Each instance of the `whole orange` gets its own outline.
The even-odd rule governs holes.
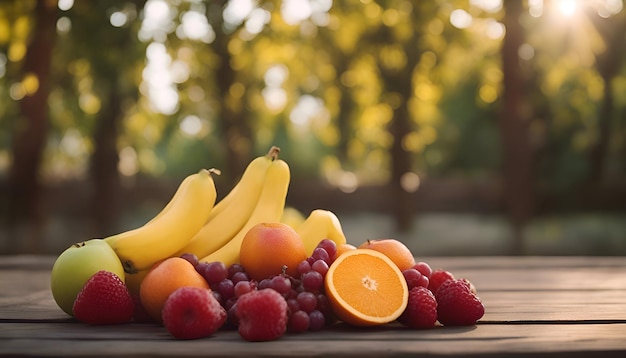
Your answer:
[[[252,279],[259,281],[281,273],[285,265],[286,267],[286,273],[292,276],[297,275],[297,268],[298,264],[307,258],[305,246],[299,236],[292,227],[283,223],[274,222],[270,223],[260,223],[252,227],[246,234],[242,242],[240,252],[240,263]]]
[[[338,257],[345,252],[350,251],[355,249],[357,248],[353,245],[348,243],[344,243],[344,244],[337,245],[337,250],[336,257]]]
[[[413,267],[415,264],[415,260],[414,256],[408,247],[400,241],[396,239],[388,238],[389,239],[368,240],[360,245],[358,249],[372,249],[384,254],[392,260],[398,267],[401,271]]]
[[[140,301],[147,312],[156,322],[162,322],[161,314],[162,308],[166,300],[172,292],[181,287],[190,286],[205,288],[209,289],[209,286],[205,279],[196,271],[194,266],[188,261],[179,257],[171,257],[157,264],[146,274],[141,283],[139,290]]]

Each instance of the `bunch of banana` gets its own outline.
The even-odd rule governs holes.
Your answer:
[[[281,219],[284,208],[290,180],[290,169],[286,162],[277,158],[277,150],[274,155],[270,155],[271,163],[267,169],[262,183],[262,187],[256,201],[248,197],[244,202],[248,200],[254,202],[254,206],[251,212],[246,218],[244,225],[222,246],[205,255],[196,255],[204,262],[222,261],[227,267],[239,261],[239,255],[241,244],[245,235],[254,225],[264,222],[277,222]],[[229,225],[229,219],[220,220],[221,225]],[[241,202],[234,202],[229,205],[234,205],[238,206],[244,204]],[[238,191],[243,189],[237,188]]]
[[[157,262],[172,256],[182,247],[186,245],[203,226],[206,222],[214,206],[217,195],[216,189],[212,174],[219,172],[213,169],[208,170],[204,169],[196,173],[188,176],[182,181],[174,195],[162,211],[146,224],[138,228],[115,235],[104,239],[113,249],[120,259],[126,272],[132,274],[148,269]]]
[[[278,222],[285,219],[285,205],[290,179],[290,169],[286,162],[278,158],[279,148],[273,146],[267,154],[256,158],[250,162],[238,182],[224,198],[216,203],[217,194],[210,170],[203,170],[185,178],[172,198],[162,211],[142,227],[104,239],[114,250],[120,259],[127,274],[130,286],[139,286],[143,275],[157,262],[167,258],[189,253],[196,255],[203,262],[222,261],[227,267],[239,261],[240,246],[246,233],[256,224],[264,222]],[[294,223],[309,255],[321,240],[327,238],[333,240],[337,245],[347,242],[337,216],[329,210],[313,210],[306,219],[300,215]]]
[[[191,253],[200,258],[204,257],[216,251],[233,239],[239,233],[250,218],[258,204],[261,193],[264,189],[266,174],[273,163],[277,158],[279,151],[278,147],[272,147],[267,155],[257,157],[250,162],[238,182],[228,194],[216,204],[204,226],[199,230],[189,243],[180,249],[176,254]],[[281,202],[281,198],[276,198],[277,203]]]
[[[346,238],[344,234],[339,220],[335,214],[329,210],[317,209],[312,211],[302,224],[297,226],[295,230],[303,241],[308,256],[310,256],[320,241],[324,239],[329,239],[333,241],[338,245],[345,244],[346,242]]]

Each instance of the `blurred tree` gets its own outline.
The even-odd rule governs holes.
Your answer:
[[[464,186],[478,179],[503,177],[505,210],[513,224],[515,252],[522,252],[522,230],[546,196],[560,201],[562,209],[575,200],[585,176],[623,173],[624,127],[616,118],[626,102],[624,56],[625,12],[614,2],[588,2],[612,7],[611,13],[590,12],[598,36],[586,22],[558,21],[556,2],[463,0],[416,2],[405,0],[224,0],[216,1],[132,0],[109,2],[74,1],[58,2],[31,0],[0,2],[0,94],[1,127],[0,144],[11,148],[0,148],[0,172],[10,165],[10,182],[11,202],[4,211],[17,215],[36,214],[42,194],[36,190],[39,177],[78,181],[87,178],[95,226],[91,230],[96,237],[115,231],[123,184],[155,182],[172,187],[178,178],[200,166],[213,165],[225,172],[217,180],[223,188],[231,185],[251,158],[277,143],[292,167],[294,181],[316,182],[308,198],[325,193],[332,203],[337,189],[347,194],[368,186],[382,188],[391,195],[371,195],[372,207],[349,204],[359,209],[393,212],[399,229],[409,229],[423,192],[420,185],[452,177]],[[492,186],[489,195],[500,195],[499,187]],[[434,202],[445,194],[430,192]]]
[[[409,107],[412,94],[415,87],[413,80],[414,71],[422,55],[423,33],[423,24],[435,11],[437,7],[427,3],[412,4],[405,1],[388,1],[383,8],[383,25],[376,34],[365,40],[374,45],[378,56],[378,66],[382,81],[385,94],[382,99],[394,111],[388,129],[393,139],[390,150],[391,164],[391,176],[390,183],[392,191],[394,213],[398,229],[402,231],[407,231],[411,229],[414,216],[414,206],[412,198],[402,185],[402,177],[408,173],[413,172],[412,155],[407,149],[406,140],[411,133],[416,130]]]
[[[93,184],[92,210],[93,234],[96,238],[114,234],[119,228],[118,222],[121,210],[120,203],[119,149],[118,141],[122,134],[120,127],[125,115],[125,110],[137,102],[139,95],[138,87],[139,79],[135,74],[144,64],[145,46],[139,42],[136,35],[140,24],[134,21],[142,10],[146,0],[132,0],[113,5],[104,1],[94,4],[84,1],[76,2],[68,15],[72,22],[72,30],[68,39],[71,47],[70,53],[75,56],[74,60],[86,60],[89,64],[92,78],[94,95],[99,103],[93,111],[88,108],[83,108],[83,115],[88,117],[91,112],[95,112],[94,125],[91,135],[93,139],[93,152],[90,159],[90,178]],[[115,16],[125,17],[125,21],[116,22]],[[78,92],[79,98],[87,94]],[[95,41],[99,46],[92,46]]]
[[[27,20],[32,26],[31,40],[26,46],[26,50],[20,71],[22,75],[21,86],[24,93],[19,102],[20,114],[13,127],[12,147],[13,159],[9,175],[8,190],[8,230],[21,229],[34,232],[23,233],[23,242],[14,244],[22,246],[21,250],[36,252],[40,246],[38,241],[43,222],[42,193],[40,178],[40,167],[43,157],[49,123],[47,99],[50,89],[49,73],[56,36],[57,5],[55,0],[38,0],[33,4],[32,17]]]
[[[523,229],[533,214],[535,193],[533,187],[533,155],[531,150],[529,128],[531,112],[526,109],[531,105],[526,97],[525,86],[525,79],[520,68],[518,50],[525,42],[525,31],[520,22],[520,18],[523,11],[523,0],[511,0],[503,2],[504,8],[504,16],[503,21],[506,31],[502,46],[503,100],[499,121],[503,153],[502,163],[504,183],[504,197],[506,210],[512,224],[513,234],[513,242],[512,253],[523,253]]]
[[[225,163],[228,167],[227,175],[232,179],[236,178],[238,173],[242,173],[251,157],[256,154],[252,152],[255,137],[249,123],[249,114],[241,99],[245,94],[239,93],[242,86],[245,93],[245,84],[240,83],[233,65],[234,61],[232,57],[230,46],[242,25],[230,29],[225,22],[223,14],[228,1],[222,0],[213,3],[207,7],[207,17],[215,32],[215,39],[212,44],[212,48],[217,58],[217,64],[215,70],[215,78],[217,91],[215,100],[219,103],[217,118],[219,118],[221,136],[225,150]]]
[[[607,18],[601,17],[595,9],[589,7],[586,12],[597,31],[604,42],[604,51],[595,55],[595,62],[597,70],[603,80],[603,95],[597,120],[598,134],[590,148],[589,155],[590,165],[588,179],[588,184],[595,185],[600,184],[605,177],[608,149],[611,142],[610,136],[616,120],[614,80],[623,68],[626,51],[626,11],[622,11],[616,15]]]

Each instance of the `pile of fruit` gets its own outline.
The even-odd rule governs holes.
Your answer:
[[[413,253],[400,241],[393,239],[367,240],[357,247],[347,243],[337,216],[330,211],[317,209],[298,222],[286,222],[284,211],[290,176],[288,164],[278,158],[279,148],[272,147],[269,154],[253,159],[229,194],[219,201],[212,176],[216,170],[202,170],[187,177],[162,211],[142,227],[103,239],[93,239],[73,245],[57,257],[51,273],[51,290],[56,303],[68,314],[87,324],[119,324],[133,321],[161,323],[172,336],[181,339],[192,339],[210,336],[220,329],[235,329],[247,341],[264,341],[278,339],[284,334],[320,330],[338,321],[357,327],[379,325],[395,322],[414,329],[424,329],[442,325],[473,325],[484,315],[484,307],[471,283],[465,279],[456,279],[450,272],[440,269],[434,270],[425,262],[416,262]]]

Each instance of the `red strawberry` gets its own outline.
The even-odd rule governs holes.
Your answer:
[[[437,301],[437,316],[440,323],[444,325],[474,325],[484,314],[484,307],[481,301],[470,289],[471,285],[468,280],[462,279],[457,280],[447,280],[440,286],[435,296]]]
[[[241,337],[249,341],[267,341],[280,338],[286,332],[288,317],[288,306],[286,301],[283,296],[273,289],[268,288],[249,292],[239,297],[236,304],[236,315],[238,319],[238,330]]]
[[[408,304],[404,312],[398,319],[400,323],[411,328],[418,329],[431,328],[435,326],[437,319],[437,303],[435,297],[430,290],[421,286],[416,286],[410,290],[409,295]]]
[[[226,310],[222,307],[213,294],[211,290],[205,288],[188,286],[176,289],[167,299],[164,304],[162,311],[162,318],[164,326],[173,337],[180,339],[192,339],[201,338],[209,336],[219,329],[225,323],[227,315]]]
[[[446,281],[454,278],[453,274],[447,271],[440,269],[438,269],[433,271],[429,280],[429,284],[428,288],[430,289],[432,293],[436,295],[437,293],[438,288],[440,287],[442,283]]]
[[[124,282],[114,273],[102,270],[92,276],[85,284],[77,296],[73,306],[73,312],[75,317],[79,320],[89,324],[115,324],[124,323],[130,321],[133,317],[135,306],[134,302]]]

